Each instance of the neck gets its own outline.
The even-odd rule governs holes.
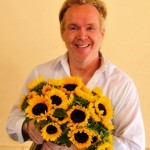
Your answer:
[[[70,72],[72,76],[78,76],[82,79],[85,84],[87,84],[90,79],[91,79],[95,72],[101,65],[101,59],[98,57],[99,58],[95,59],[92,61],[88,63],[80,62],[74,62],[71,60],[69,60],[70,68]]]

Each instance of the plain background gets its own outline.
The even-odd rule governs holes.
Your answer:
[[[11,140],[6,133],[6,122],[11,108],[15,102],[26,79],[31,70],[37,65],[55,58],[67,51],[61,39],[59,32],[59,27],[58,14],[63,0],[0,0],[0,149],[13,146],[17,147],[22,146],[28,147],[31,143],[28,142],[22,145],[19,144]],[[150,147],[150,58],[150,1],[148,0],[105,0],[108,8],[108,15],[106,23],[106,33],[104,42],[101,50],[104,56],[133,78],[139,92],[141,107],[143,115],[146,133],[146,147]]]

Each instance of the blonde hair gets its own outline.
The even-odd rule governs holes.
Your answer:
[[[65,0],[65,2],[63,4],[61,10],[60,8],[59,17],[59,21],[61,26],[61,30],[62,30],[62,26],[64,25],[63,21],[64,15],[68,9],[69,8],[75,5],[84,5],[86,4],[94,6],[98,11],[101,16],[102,16],[102,19],[103,21],[100,23],[104,24],[104,19],[105,21],[107,14],[107,9],[105,3],[101,0]]]

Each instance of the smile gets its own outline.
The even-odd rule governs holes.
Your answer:
[[[85,48],[89,46],[91,44],[81,45],[75,44],[76,47],[81,48]]]

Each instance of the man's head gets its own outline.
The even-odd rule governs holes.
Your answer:
[[[104,36],[105,31],[104,22],[107,13],[105,5],[102,1],[98,0],[66,0],[64,3],[60,12],[60,17],[59,15],[60,20],[61,30],[61,36],[68,50],[69,57],[70,61],[74,61],[78,62],[83,61],[87,63],[90,63],[96,60],[99,61],[99,57],[98,52],[100,50],[101,46]]]
[[[62,6],[62,7],[59,13],[59,20],[61,27],[61,31],[64,25],[64,15],[69,8],[75,5],[91,5],[95,7],[98,11],[100,15],[101,17],[102,15],[102,20],[100,20],[100,22],[103,26],[104,25],[104,21],[106,18],[107,14],[107,10],[106,6],[104,2],[100,0],[65,0],[65,1]]]

